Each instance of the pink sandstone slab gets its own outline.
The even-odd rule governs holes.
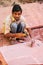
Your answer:
[[[27,44],[26,43],[13,45],[9,46],[0,47],[0,51],[2,55],[3,56],[5,61],[6,61],[8,65],[23,65],[34,64],[38,65],[37,64],[41,65],[39,64],[43,64],[43,52],[42,51],[43,47],[43,43],[38,40],[36,40],[37,42],[35,43],[37,44],[32,47],[27,46]],[[39,44],[39,45],[38,46],[38,44]]]

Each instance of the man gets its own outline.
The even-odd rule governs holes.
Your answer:
[[[26,26],[24,17],[22,15],[22,9],[20,5],[16,4],[15,4],[12,9],[12,14],[7,17],[3,24],[3,32],[5,36],[11,38],[9,37],[14,37],[14,34],[17,33],[26,33],[28,36],[28,31],[26,30]],[[30,34],[31,37],[31,29],[28,29]]]

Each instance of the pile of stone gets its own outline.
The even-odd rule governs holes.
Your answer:
[[[3,7],[10,6],[16,2],[18,2],[18,0],[0,0],[0,6],[5,6]]]
[[[32,3],[38,1],[36,2],[41,2],[42,4],[43,0],[0,0],[0,6],[5,6],[3,7],[14,5],[16,3]]]
[[[19,2],[24,3],[28,3],[39,2],[43,2],[43,0],[19,0]]]

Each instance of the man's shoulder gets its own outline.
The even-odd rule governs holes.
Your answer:
[[[21,16],[20,20],[21,18],[21,21],[24,21],[25,23],[26,20],[24,16]]]
[[[11,19],[11,15],[8,15],[5,20],[8,21]]]
[[[20,19],[25,19],[25,18],[22,14]]]

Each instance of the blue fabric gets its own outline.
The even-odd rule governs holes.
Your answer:
[[[14,22],[15,23],[11,23],[10,27],[11,29],[11,33],[17,33],[24,32],[24,28],[26,27],[25,23],[22,22],[18,24]]]

